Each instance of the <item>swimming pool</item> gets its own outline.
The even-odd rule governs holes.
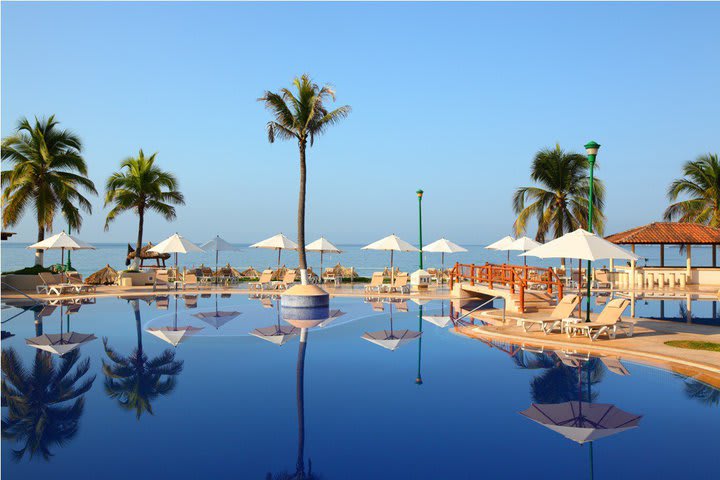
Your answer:
[[[439,327],[448,309],[447,302],[389,304],[353,298],[332,298],[330,309],[341,312],[323,326],[309,330],[305,344],[284,320],[275,300],[213,295],[206,297],[139,299],[102,298],[66,316],[67,308],[24,313],[3,324],[3,331],[15,335],[2,341],[4,370],[12,369],[24,392],[13,401],[28,408],[3,409],[2,474],[4,478],[255,478],[295,478],[300,465],[305,478],[346,479],[385,478],[589,478],[591,467],[596,478],[710,478],[716,475],[720,393],[711,387],[664,370],[623,362],[630,375],[616,374],[599,359],[561,358],[559,354],[529,352],[510,345],[488,345]],[[553,404],[581,400],[594,404],[610,405],[641,418],[638,426],[583,446],[518,413],[535,404]],[[79,332],[97,336],[62,358],[76,357],[75,369],[89,361],[88,371],[72,386],[78,390],[88,381],[88,391],[78,396],[81,406],[59,411],[77,400],[52,405],[62,393],[48,389],[40,398],[36,394],[41,385],[53,383],[39,374],[62,364],[60,358],[27,346],[24,339],[36,336],[35,315],[42,319],[42,333]],[[393,351],[361,338],[368,332],[384,332],[392,327],[393,332],[422,332],[421,336],[411,335]],[[255,330],[279,325],[286,328],[284,345],[251,335]],[[37,411],[52,406],[42,438],[27,437],[37,424]],[[147,330],[176,326],[176,347]],[[140,345],[147,358],[142,370],[126,358]],[[3,311],[4,322],[21,310],[14,308]],[[12,351],[20,362],[14,368],[7,366]]]

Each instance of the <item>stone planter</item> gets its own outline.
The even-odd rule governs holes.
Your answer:
[[[2,282],[18,290],[25,291],[36,292],[36,286],[43,284],[38,274],[30,275],[25,275],[9,274],[2,276]],[[11,288],[7,289],[11,291]]]
[[[155,272],[120,272],[119,274],[117,283],[122,286],[142,286],[153,285],[155,280]]]

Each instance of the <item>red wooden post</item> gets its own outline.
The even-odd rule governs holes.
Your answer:
[[[491,264],[489,267],[489,273],[488,277],[489,283],[489,288],[492,289],[493,287],[493,267]]]
[[[524,300],[524,285],[521,281],[520,287],[519,285],[520,290],[519,293],[520,309],[520,313],[525,313]]]
[[[475,264],[471,264],[470,269],[471,267],[470,278],[470,282],[473,287],[475,284]]]
[[[513,270],[511,270],[510,275],[511,273],[510,289],[512,294],[516,293],[515,292],[515,274]]]

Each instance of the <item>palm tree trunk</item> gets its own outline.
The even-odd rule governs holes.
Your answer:
[[[35,265],[43,266],[44,260],[44,250],[35,250]],[[38,234],[37,241],[39,242],[45,240],[45,230],[43,226],[38,226]]]
[[[301,282],[302,285],[307,285],[308,281],[305,246],[305,208],[306,186],[306,139],[299,140],[300,160],[300,185],[298,205],[298,218],[297,216],[298,230],[297,238],[298,246],[299,263]]]
[[[134,313],[136,323],[137,343],[137,349],[139,354],[138,357],[142,357],[143,350],[142,341],[142,336],[141,319],[139,305],[139,300],[132,300],[132,305]]]
[[[308,333],[307,329],[301,329],[301,336],[299,345],[296,375],[296,394],[298,421],[298,452],[296,466],[296,478],[304,478],[304,441],[305,437],[304,426],[304,373],[305,353],[307,346],[307,337]]]
[[[138,234],[135,252],[135,257],[133,261],[133,270],[139,270],[141,261],[140,256],[142,245],[142,241],[144,225],[144,208],[141,204],[138,208],[139,221]]]

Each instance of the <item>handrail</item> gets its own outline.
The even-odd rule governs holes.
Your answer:
[[[0,284],[11,289],[27,298],[32,301],[37,305],[44,306],[46,305],[46,303],[38,300],[28,295],[22,291],[11,285],[3,281],[0,281]]]
[[[468,316],[481,308],[497,299],[503,299],[504,301],[504,298],[499,296],[494,296],[480,305],[474,308],[456,319],[455,322],[459,322],[464,318]],[[505,313],[505,309],[503,309],[503,321],[504,319]]]
[[[497,265],[488,263],[481,265],[456,263],[450,273],[450,288],[452,289],[456,281],[468,281],[473,287],[476,283],[485,284],[491,289],[498,285],[509,287],[511,294],[518,293],[521,313],[525,312],[525,290],[532,284],[546,285],[548,293],[552,294],[555,287],[560,298],[562,298],[564,285],[562,281],[554,271],[549,268],[503,264]]]

